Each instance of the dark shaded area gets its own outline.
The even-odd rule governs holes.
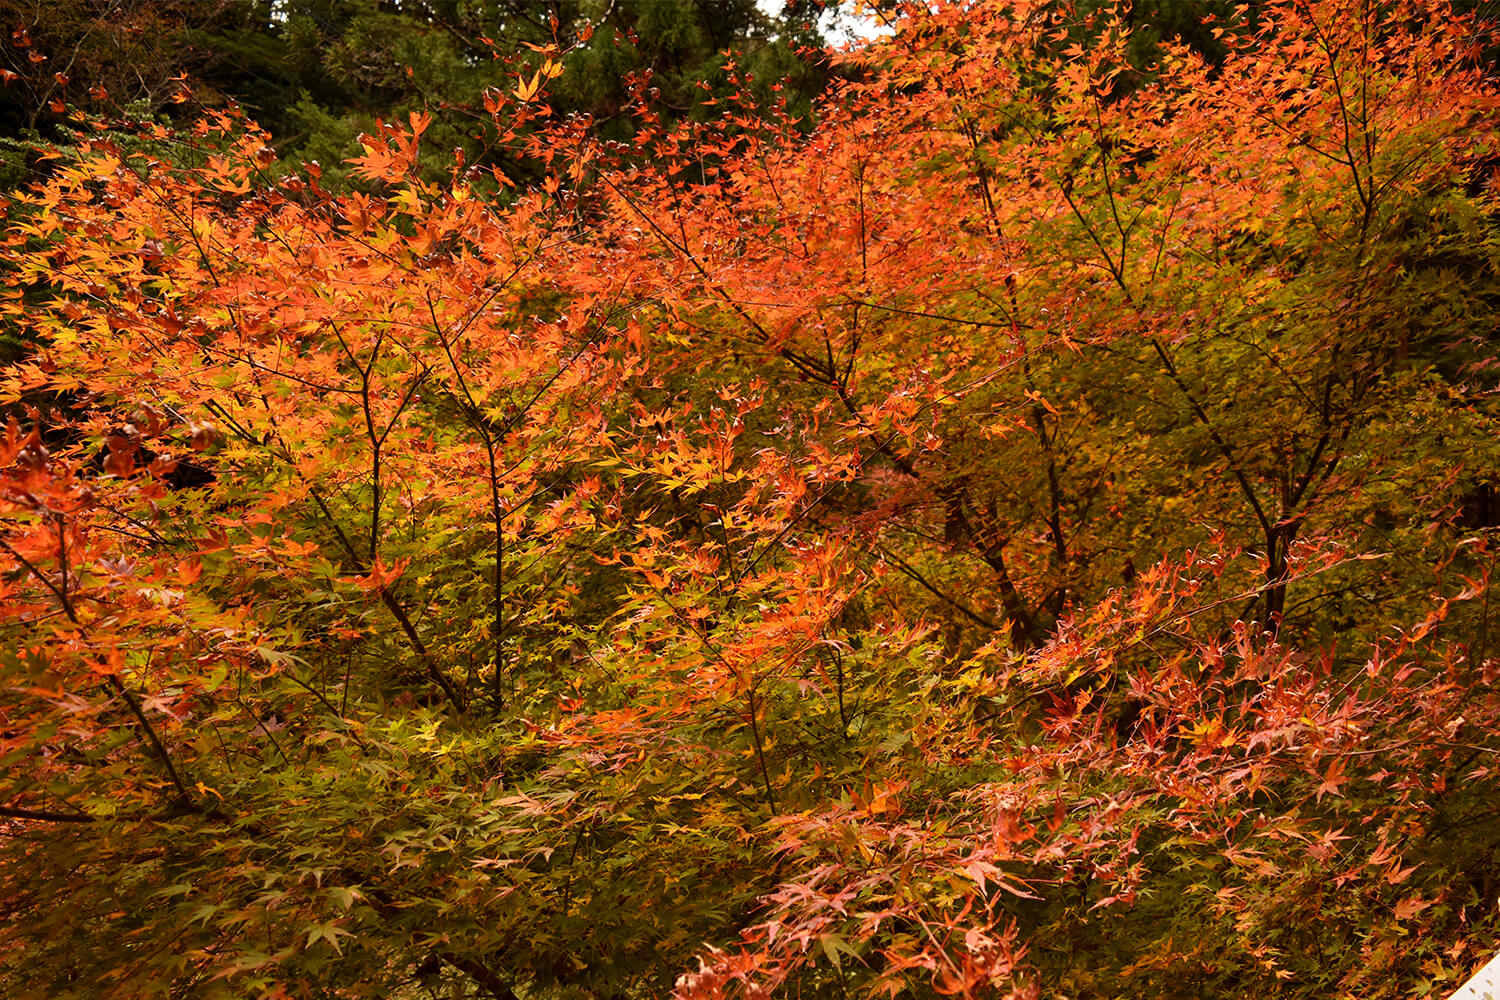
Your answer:
[[[488,88],[507,92],[542,63],[544,49],[561,52],[565,72],[548,86],[547,101],[560,114],[588,115],[605,138],[628,140],[635,132],[631,94],[646,82],[659,112],[669,118],[708,119],[728,110],[711,96],[728,85],[731,50],[752,98],[767,103],[783,100],[792,115],[807,115],[827,79],[815,24],[823,6],[816,2],[792,3],[778,18],[765,15],[749,0],[294,0],[0,0],[1,141],[5,141],[3,186],[25,179],[24,142],[67,140],[66,125],[74,109],[105,117],[155,115],[189,117],[203,108],[237,104],[271,133],[284,160],[319,160],[330,184],[342,179],[342,160],[359,152],[358,135],[417,111],[434,115],[426,139],[434,172],[449,169],[461,153],[466,164],[504,165],[482,97]]]

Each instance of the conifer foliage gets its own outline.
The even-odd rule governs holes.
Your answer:
[[[541,180],[488,196],[462,162],[434,181],[418,110],[363,137],[355,191],[324,188],[318,167],[279,163],[268,135],[228,112],[186,127],[100,128],[6,207],[0,315],[37,348],[0,375],[10,419],[0,445],[0,993],[27,997],[1015,997],[1388,997],[1442,994],[1490,955],[1500,934],[1500,709],[1492,621],[1497,430],[1497,89],[1485,72],[1486,26],[1437,0],[1285,0],[1242,26],[1209,24],[1222,60],[1169,41],[1141,68],[1124,8],[1019,0],[902,5],[892,36],[851,55],[809,132],[727,63],[724,118],[705,123],[662,115],[642,84],[630,151],[545,105],[562,66],[547,48],[483,100],[497,133]]]

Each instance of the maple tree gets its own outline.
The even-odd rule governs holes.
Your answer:
[[[417,110],[363,138],[352,191],[278,161],[268,134],[226,111],[187,127],[101,128],[7,206],[4,317],[39,347],[0,376],[13,415],[0,450],[0,600],[6,610],[0,702],[0,984],[14,997],[843,995],[1388,997],[1440,993],[1494,951],[1500,706],[1489,634],[1495,537],[1496,91],[1481,59],[1487,27],[1437,1],[1287,0],[1236,26],[1208,25],[1222,61],[1167,39],[1146,73],[1122,9],[1014,2],[901,6],[894,35],[850,54],[810,133],[728,59],[722,121],[665,117],[641,81],[631,151],[546,108],[557,52],[487,95],[495,132],[540,181],[491,198],[458,162],[438,181],[421,155],[433,119]]]

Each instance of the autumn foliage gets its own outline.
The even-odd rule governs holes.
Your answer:
[[[1484,26],[1435,0],[1290,0],[1221,28],[1222,64],[1170,42],[1141,67],[1123,10],[1016,1],[905,6],[890,37],[852,55],[810,133],[731,86],[743,110],[712,125],[664,122],[643,79],[633,148],[594,140],[588,120],[548,116],[552,51],[483,99],[492,126],[543,181],[483,184],[460,163],[442,183],[417,170],[426,117],[415,113],[365,138],[357,189],[325,190],[317,167],[280,163],[267,135],[227,112],[187,129],[101,127],[7,206],[3,319],[36,347],[0,377],[11,418],[0,447],[0,756],[0,991],[10,997],[845,997],[1382,997],[1444,995],[1495,950],[1500,932],[1500,658],[1489,637],[1499,514],[1497,101]]]

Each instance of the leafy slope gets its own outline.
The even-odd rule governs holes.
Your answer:
[[[1458,984],[1495,942],[1496,661],[1489,648],[1495,455],[1493,89],[1476,67],[1480,31],[1437,3],[1275,5],[1214,71],[1180,48],[1124,97],[1113,91],[1131,46],[1120,19],[1021,3],[914,9],[829,100],[810,138],[763,107],[715,125],[663,124],[644,106],[635,135],[657,166],[622,165],[574,119],[537,131],[546,73],[521,81],[490,113],[547,176],[505,206],[418,172],[425,115],[367,137],[353,168],[376,193],[328,194],[314,174],[277,179],[266,136],[226,115],[183,134],[106,135],[9,207],[6,316],[43,345],[2,380],[17,413],[1,446],[5,629],[0,984],[13,996],[505,996],[914,995],[1408,997]]]

